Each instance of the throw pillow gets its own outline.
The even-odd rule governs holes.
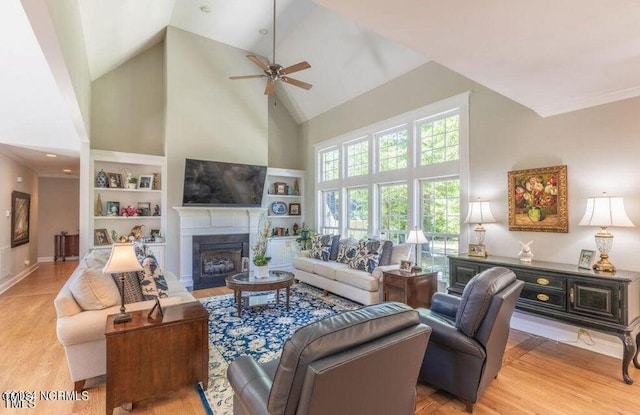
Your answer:
[[[335,261],[337,258],[339,249],[340,241],[340,235],[333,235],[332,239],[331,250],[329,260]]]
[[[74,298],[80,307],[84,310],[99,310],[113,306],[120,303],[120,294],[117,287],[109,276],[95,269],[89,268],[84,268],[70,283],[69,288]]]
[[[86,254],[83,260],[88,268],[97,268],[102,269],[107,262],[109,258],[111,251],[106,249],[95,249]]]
[[[399,244],[394,246],[393,246],[390,260],[390,264],[399,264],[401,260],[410,260],[413,248],[412,244]]]
[[[381,241],[373,239],[362,239],[358,244],[357,251],[353,259],[349,263],[350,268],[366,271],[370,273],[378,266],[381,252],[382,252],[382,245]]]
[[[352,238],[347,238],[340,241],[338,251],[336,258],[337,263],[338,262],[347,264],[354,258],[357,251],[357,241]]]
[[[124,298],[125,304],[133,303],[143,301],[143,296],[137,272],[132,272],[124,273]],[[120,279],[120,275],[115,273],[111,275],[120,293],[122,289]]]
[[[315,235],[312,244],[310,252],[310,256],[313,258],[320,259],[324,261],[328,261],[330,256],[331,251],[332,235]]]
[[[138,276],[143,297],[144,300],[159,298],[164,298],[168,297],[167,290],[168,292],[168,286],[163,274],[163,273],[154,257],[147,257],[142,261],[143,271],[138,271]]]
[[[142,264],[143,260],[147,257],[154,257],[153,251],[150,250],[144,243],[140,242],[134,242],[134,249],[139,262]]]
[[[382,246],[382,251],[380,256],[379,265],[382,266],[390,265],[391,263],[391,257],[393,249],[393,242],[389,240],[384,241],[384,242]]]

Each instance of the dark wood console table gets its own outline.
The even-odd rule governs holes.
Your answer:
[[[64,234],[58,234],[54,236],[55,241],[54,252],[54,262],[56,262],[58,258],[62,258],[63,261],[65,261],[67,257],[77,257],[79,254],[79,234],[72,235],[62,233]]]
[[[450,293],[460,295],[468,281],[476,274],[491,267],[500,266],[511,269],[525,285],[516,306],[518,310],[614,335],[621,339],[623,344],[622,377],[627,384],[634,383],[628,373],[628,367],[632,359],[636,368],[640,368],[638,353],[640,345],[640,302],[640,272],[618,270],[614,275],[580,269],[575,265],[537,261],[527,264],[513,258],[490,256],[485,258],[460,255],[449,257],[450,285],[448,289]]]

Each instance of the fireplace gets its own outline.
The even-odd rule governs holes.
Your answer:
[[[225,286],[225,279],[228,275],[232,275],[242,271],[242,257],[249,257],[249,234],[229,234],[227,235],[194,235],[192,238],[192,254],[193,286],[194,290],[221,286]]]

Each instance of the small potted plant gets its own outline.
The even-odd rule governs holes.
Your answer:
[[[264,215],[260,220],[256,241],[252,248],[253,256],[252,260],[255,267],[254,270],[254,274],[256,278],[266,278],[268,275],[268,264],[271,259],[266,253],[271,223]]]
[[[131,172],[125,169],[126,173],[126,182],[125,184],[127,189],[137,189],[137,186],[138,180],[135,176],[134,178]]]

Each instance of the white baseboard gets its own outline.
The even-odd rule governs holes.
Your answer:
[[[582,334],[578,337],[578,329],[582,327],[519,312],[516,309],[511,320],[511,328],[523,331],[555,341],[575,346],[602,354],[622,359],[623,353],[623,347],[622,342],[618,337],[600,332],[590,329],[586,329],[588,334]],[[594,344],[590,343],[592,339]]]
[[[54,262],[54,257],[38,257],[38,262],[44,263],[45,262]],[[65,261],[76,261],[80,259],[79,256],[67,256],[69,257],[65,257]],[[63,262],[63,260],[62,259],[58,259],[58,262]]]
[[[34,264],[29,267],[21,272],[13,276],[0,281],[0,294],[4,293],[7,290],[33,272],[40,266],[38,264]]]

